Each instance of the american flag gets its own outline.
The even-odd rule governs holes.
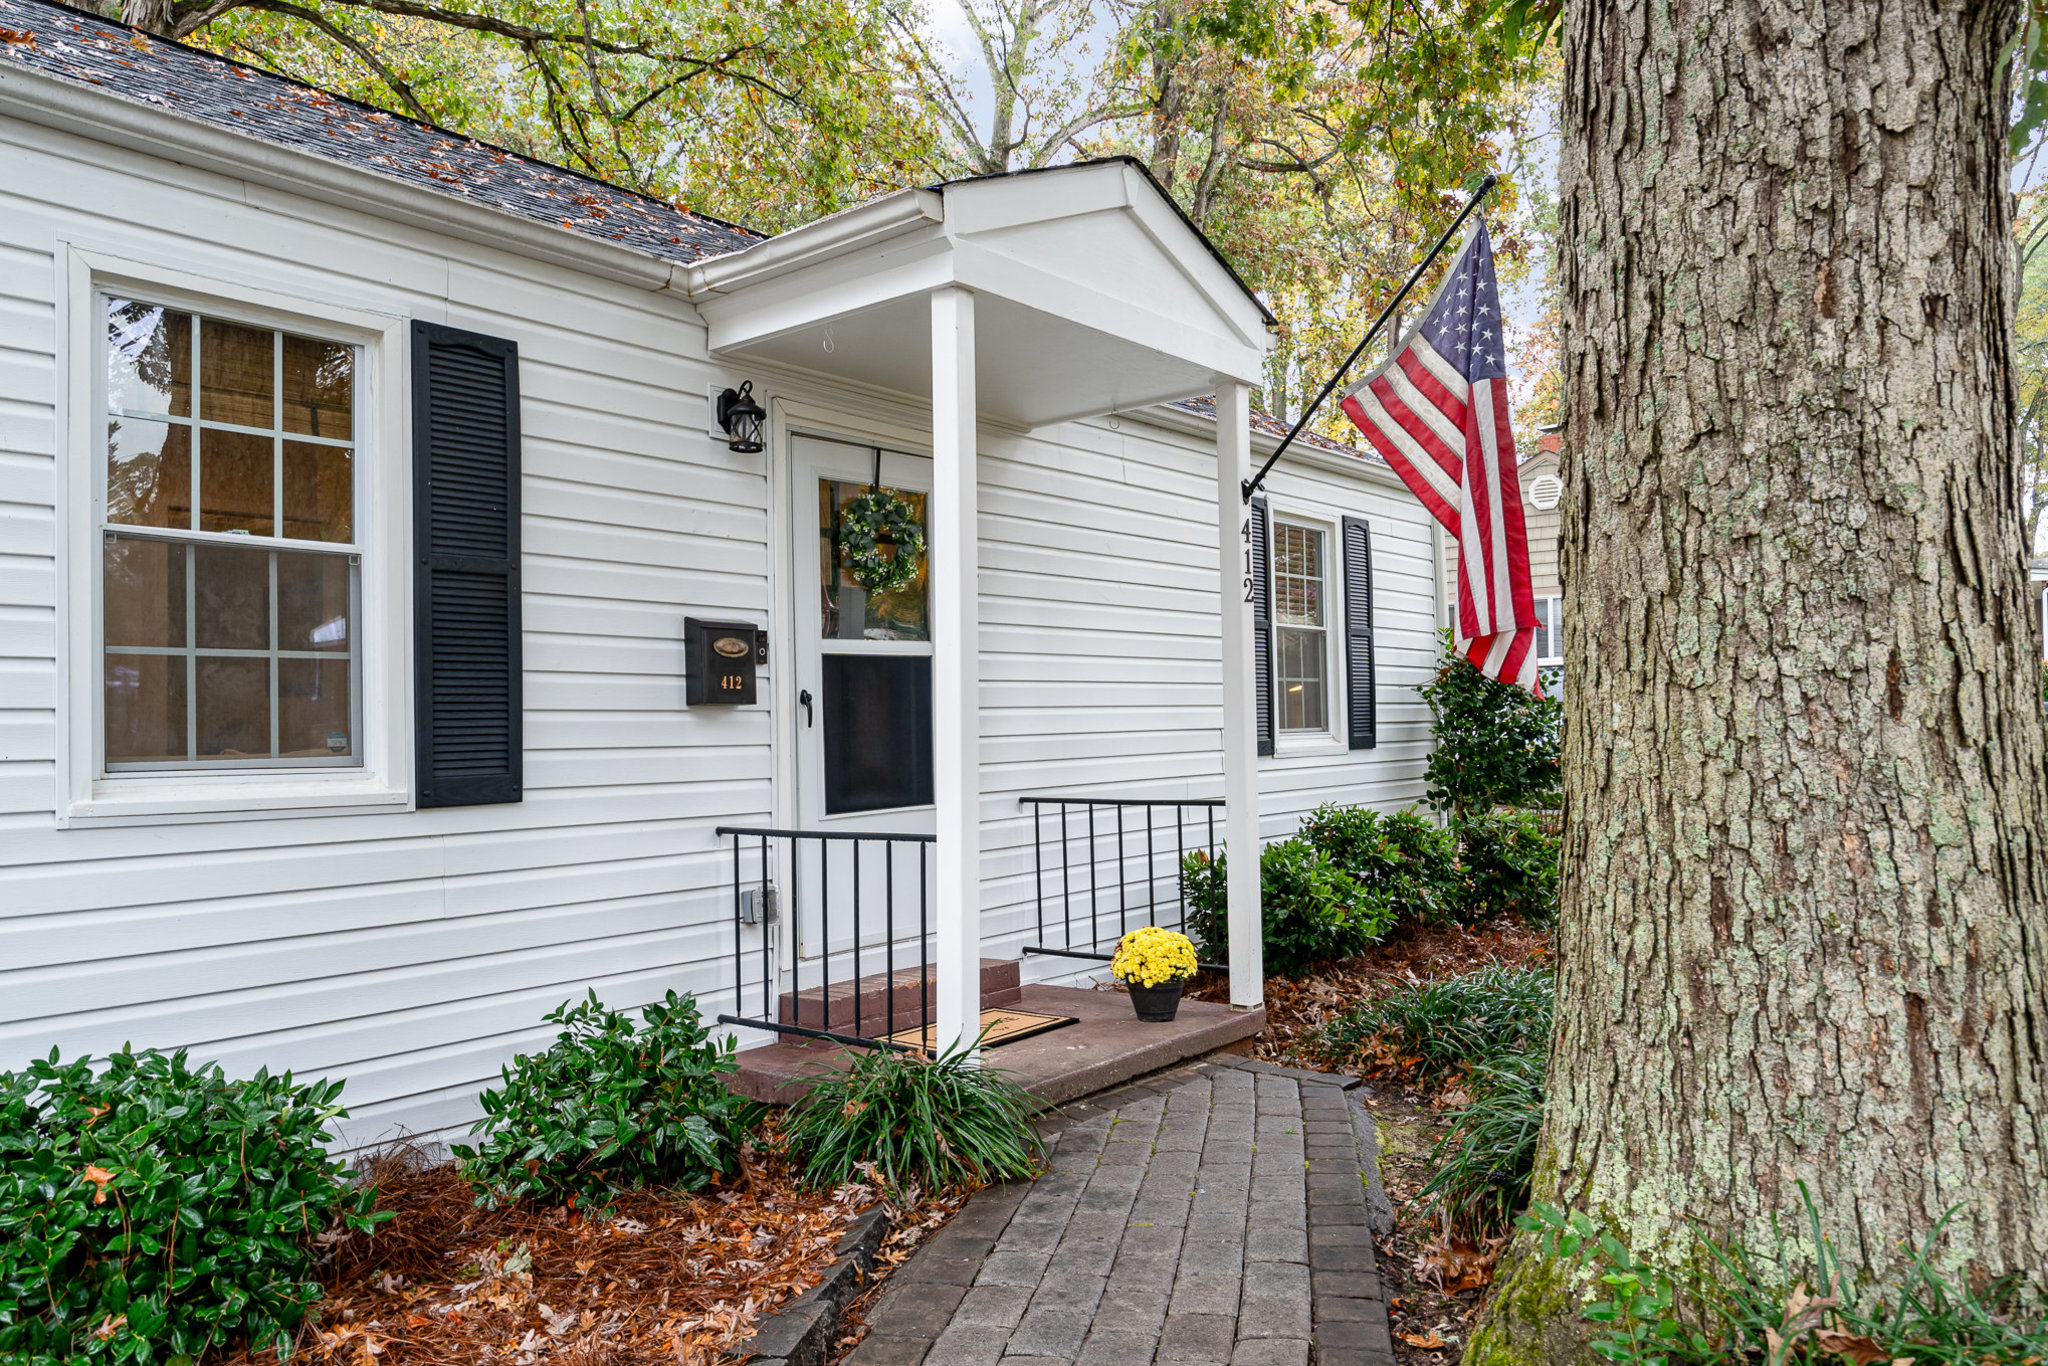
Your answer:
[[[1507,376],[1498,293],[1489,237],[1483,218],[1462,247],[1417,326],[1391,358],[1348,391],[1340,406],[1456,542],[1458,549],[1456,640],[1459,651],[1489,676],[1541,694],[1535,645],[1536,618],[1514,444],[1507,409]]]

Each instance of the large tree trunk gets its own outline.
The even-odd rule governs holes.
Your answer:
[[[1984,1274],[2048,1268],[2048,802],[2036,637],[2026,599],[2011,365],[2011,207],[2004,137],[2008,82],[1997,61],[2020,16],[2017,1],[1566,0],[1561,177],[1565,390],[1566,812],[1558,1019],[1536,1196],[1593,1212],[1645,1255],[1678,1251],[1696,1219],[1717,1236],[1770,1249],[1769,1215],[1798,1212],[1803,1181],[1845,1260],[1889,1277],[1951,1206],[1950,1263]],[[1574,1350],[1549,1316],[1571,1313],[1526,1246],[1466,1361],[1568,1359]]]

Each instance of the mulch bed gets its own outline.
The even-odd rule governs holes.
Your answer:
[[[379,1187],[378,1206],[398,1215],[369,1234],[329,1235],[323,1299],[310,1315],[292,1359],[322,1366],[466,1366],[483,1361],[518,1366],[709,1366],[752,1335],[761,1320],[817,1282],[831,1263],[841,1232],[881,1197],[867,1185],[807,1192],[777,1163],[756,1157],[730,1186],[689,1195],[652,1191],[628,1192],[601,1215],[525,1204],[497,1210],[480,1209],[453,1163],[428,1163],[417,1149],[399,1149],[372,1160],[365,1174]],[[965,1198],[956,1195],[893,1211],[914,1227]],[[277,1357],[268,1352],[231,1358],[223,1366],[272,1366]]]
[[[1449,1238],[1436,1220],[1417,1209],[1416,1196],[1433,1173],[1429,1153],[1455,1127],[1449,1115],[1471,1099],[1456,1077],[1436,1088],[1420,1087],[1398,1057],[1371,1047],[1333,1057],[1318,1046],[1320,1031],[1331,1019],[1388,990],[1466,974],[1489,965],[1545,962],[1551,953],[1549,934],[1503,919],[1477,929],[1404,925],[1376,949],[1297,980],[1269,979],[1266,985],[1267,1028],[1248,1043],[1254,1056],[1277,1063],[1353,1073],[1364,1077],[1382,1141],[1382,1183],[1398,1217],[1394,1233],[1377,1244],[1379,1273],[1387,1295],[1396,1359],[1403,1366],[1449,1366],[1457,1360],[1488,1294],[1500,1242],[1477,1245]],[[1205,974],[1192,983],[1188,994],[1197,999],[1228,1000],[1228,981]]]

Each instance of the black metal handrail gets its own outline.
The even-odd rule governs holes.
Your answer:
[[[802,830],[746,826],[719,826],[713,834],[732,841],[734,1010],[716,1017],[720,1023],[863,1047],[917,1051],[888,1037],[914,1024],[928,1034],[932,1023],[930,872],[926,850],[936,842],[936,835],[903,832]],[[806,1000],[799,954],[793,958],[791,990],[780,997],[769,928],[776,919],[777,846],[786,847],[791,913],[802,915],[806,845],[813,845],[819,918],[819,976],[813,1000]],[[918,863],[918,964],[914,1018],[898,1024],[897,846],[911,846]],[[851,990],[842,1001],[832,995],[833,846],[851,846],[838,864],[850,877],[850,898],[842,888],[841,900],[851,918]],[[862,850],[880,843],[884,894],[878,944],[873,937],[872,905],[863,907]],[[883,958],[882,1007],[873,1018],[864,1011],[863,944]],[[748,989],[746,933],[752,923],[760,939],[760,1016],[742,1014]],[[755,878],[748,882],[746,853],[752,847]],[[746,915],[746,893],[755,891],[753,920]],[[851,1001],[851,1021],[844,1021],[842,1006]],[[880,1034],[868,1032],[869,1025],[881,1025]]]
[[[1134,913],[1143,912],[1139,924],[1185,931],[1187,908],[1180,875],[1189,851],[1202,850],[1214,859],[1217,849],[1216,816],[1226,803],[1220,798],[1151,798],[1030,795],[1019,799],[1032,812],[1036,942],[1025,946],[1023,953],[1104,962],[1114,959],[1103,944],[1130,931]],[[1060,943],[1049,943],[1047,877],[1053,870],[1047,855],[1046,809],[1055,809],[1059,847],[1055,899]],[[1113,932],[1105,934],[1102,867],[1109,862],[1115,869]],[[1144,811],[1143,838],[1140,852],[1129,848],[1138,831],[1125,814],[1135,809]],[[1160,858],[1171,857],[1170,894],[1162,904]],[[1083,917],[1079,927],[1084,937],[1077,940],[1075,910],[1078,891]],[[1104,817],[1105,830],[1098,831],[1097,813],[1106,809],[1114,812],[1114,822]],[[1101,851],[1103,839],[1114,839],[1113,852],[1106,859]],[[1079,811],[1083,832],[1072,830],[1074,811]],[[1083,857],[1075,858],[1077,840],[1085,840]],[[1205,970],[1228,971],[1223,965],[1203,963]],[[1194,841],[1189,840],[1190,811],[1194,813]],[[1165,847],[1161,832],[1170,831],[1173,843]],[[1135,904],[1131,895],[1134,886],[1142,890]],[[1133,862],[1142,870],[1133,877]],[[1076,874],[1085,870],[1085,884]]]

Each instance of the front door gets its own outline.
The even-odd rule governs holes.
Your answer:
[[[791,441],[796,623],[797,827],[805,831],[928,834],[934,832],[929,553],[900,586],[861,563],[859,534],[849,535],[845,509],[877,487],[892,496],[929,537],[930,459],[799,434]],[[843,981],[920,962],[920,942],[929,925],[929,844],[800,840],[792,892],[797,981],[805,988],[822,979]],[[826,973],[817,962],[830,951]]]

